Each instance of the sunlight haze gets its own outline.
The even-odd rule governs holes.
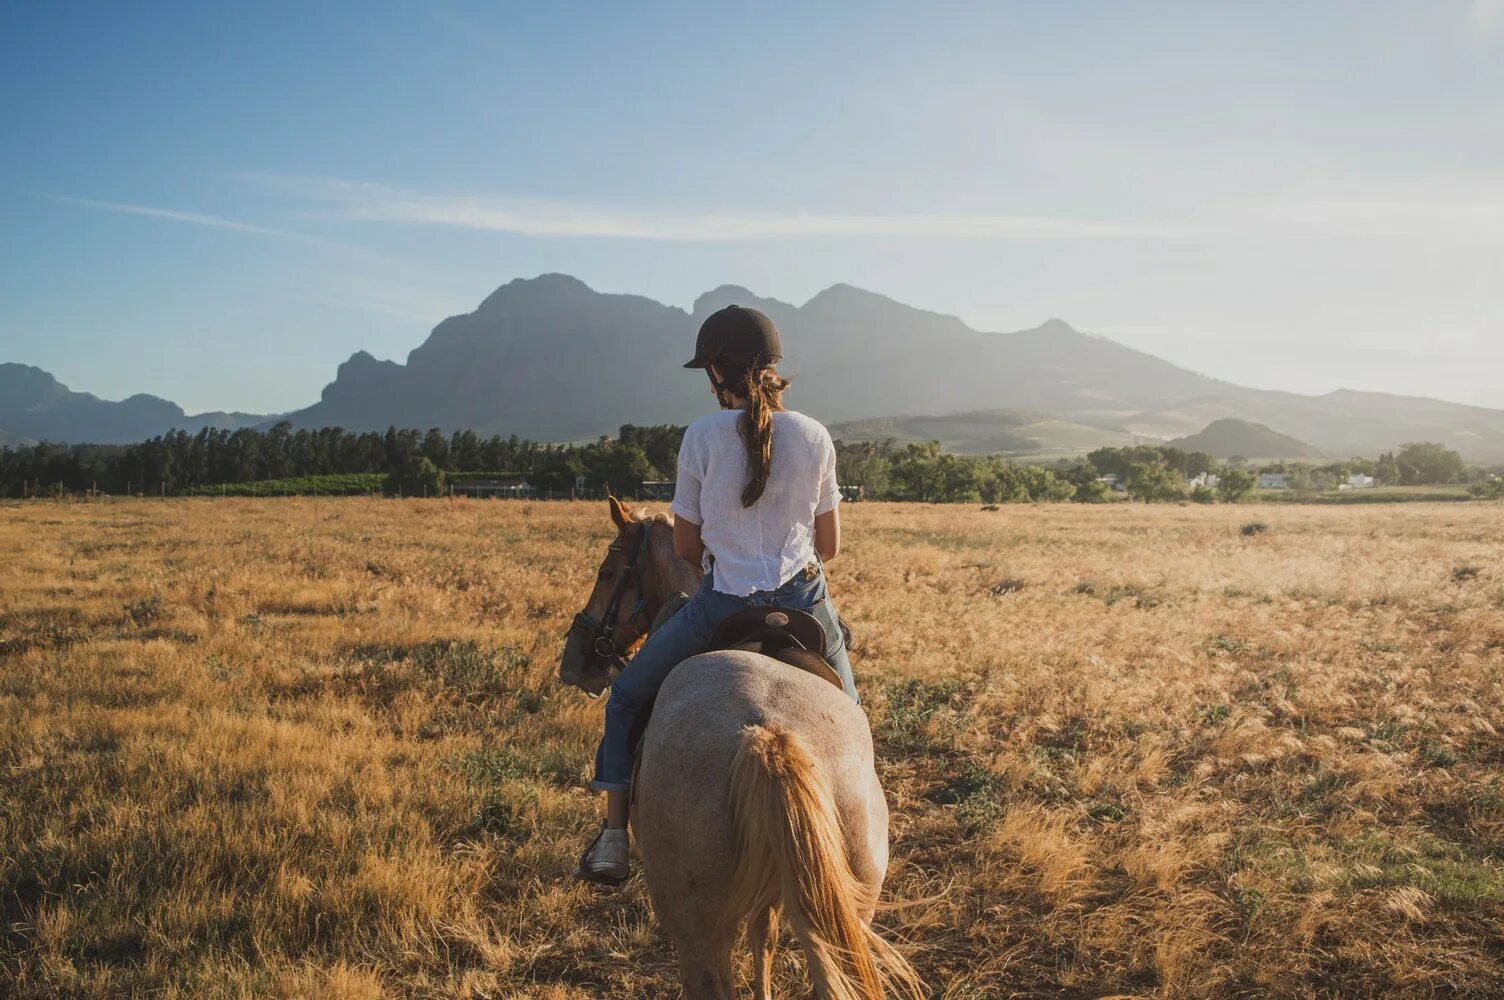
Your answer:
[[[1504,303],[1498,270],[1504,243],[1504,5],[1494,0],[1312,5],[765,5],[733,12],[699,5],[264,5],[208,10],[200,5],[8,4],[0,7],[0,121],[8,137],[0,164],[0,359],[40,366],[73,389],[113,399],[148,391],[194,410],[285,411],[310,404],[354,351],[402,361],[443,317],[466,312],[510,279],[562,271],[602,291],[640,294],[687,309],[701,292],[730,282],[796,305],[842,281],[997,332],[1026,329],[1055,316],[1196,371],[1247,385],[1317,394],[1345,386],[1504,407]]]

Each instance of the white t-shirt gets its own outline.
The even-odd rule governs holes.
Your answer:
[[[742,410],[718,411],[697,419],[687,428],[679,452],[673,514],[700,525],[707,556],[714,556],[712,587],[724,593],[741,596],[776,588],[814,559],[814,517],[834,509],[841,498],[836,478],[836,454],[830,435],[822,423],[794,411],[775,411],[772,415],[772,461],[766,489],[755,505],[744,507],[740,498],[748,477],[746,450],[737,428]]]

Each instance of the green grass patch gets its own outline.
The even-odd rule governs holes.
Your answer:
[[[957,821],[970,832],[976,832],[999,820],[1005,812],[1003,779],[975,760],[968,759],[942,783],[926,792],[924,798],[938,804],[955,806]]]
[[[879,731],[881,737],[888,747],[899,750],[928,750],[934,747],[938,736],[932,723],[936,716],[949,716],[951,735],[960,728],[960,718],[950,711],[950,702],[962,689],[961,681],[951,678],[936,682],[927,682],[912,677],[884,684],[886,709]]]
[[[1213,648],[1227,653],[1241,653],[1248,649],[1247,643],[1235,637],[1223,634],[1215,637],[1212,643]]]
[[[382,473],[352,473],[305,476],[200,486],[191,491],[194,496],[262,497],[332,495],[368,495],[373,492],[379,493],[387,477]]]
[[[1255,491],[1253,498],[1259,502],[1282,503],[1335,504],[1341,505],[1419,502],[1448,502],[1475,499],[1464,484],[1457,485],[1401,486],[1342,490],[1300,491],[1289,489],[1263,489]]]
[[[1504,903],[1504,865],[1469,855],[1460,845],[1423,833],[1409,837],[1372,834],[1338,843],[1338,849],[1347,869],[1338,887],[1354,892],[1366,889],[1413,887],[1423,891],[1445,905],[1463,909]]]
[[[560,787],[571,787],[578,783],[584,766],[584,760],[561,747],[545,746],[525,755],[507,746],[490,746],[464,755],[453,762],[454,766],[465,775],[472,787],[487,790],[510,780],[541,781]]]

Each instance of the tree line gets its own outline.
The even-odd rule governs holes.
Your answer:
[[[181,496],[213,485],[361,473],[385,473],[391,492],[417,493],[425,481],[431,494],[441,491],[444,476],[465,473],[524,479],[539,489],[567,493],[582,476],[588,489],[614,488],[633,493],[641,482],[672,474],[683,427],[623,425],[617,437],[584,444],[548,445],[500,435],[484,437],[469,430],[448,433],[391,427],[382,432],[350,432],[337,427],[295,430],[285,421],[267,430],[206,428],[193,434],[177,430],[134,445],[46,444],[0,449],[0,495],[15,496],[52,492],[159,493]]]
[[[538,490],[566,494],[577,486],[633,495],[644,481],[673,479],[683,426],[622,426],[617,435],[587,443],[548,445],[500,435],[390,428],[383,432],[352,432],[337,428],[295,430],[285,421],[265,431],[204,429],[193,435],[179,430],[133,445],[63,445],[44,443],[0,450],[0,496],[76,492],[188,494],[218,485],[357,474],[383,474],[385,493],[411,495],[443,493],[448,478],[464,474],[520,478]],[[1117,487],[1135,501],[1239,501],[1255,488],[1257,472],[1284,472],[1294,490],[1332,489],[1356,472],[1371,476],[1381,485],[1464,482],[1470,471],[1457,453],[1434,443],[1409,444],[1377,458],[1324,463],[1270,463],[1254,468],[1238,458],[1223,462],[1205,453],[1155,445],[1098,448],[1081,458],[1046,464],[1013,461],[1001,455],[973,456],[944,452],[938,442],[897,444],[888,442],[837,442],[838,481],[869,499],[932,502],[1104,502]],[[1217,477],[1195,486],[1190,481],[1205,474]],[[1478,477],[1486,490],[1496,480]]]
[[[1355,459],[1323,463],[1266,463],[1254,465],[1237,456],[1224,462],[1208,454],[1164,445],[1099,448],[1078,459],[1063,459],[1050,464],[1016,462],[999,455],[973,456],[944,453],[937,442],[896,445],[891,442],[838,445],[839,477],[842,484],[862,484],[866,495],[881,499],[939,502],[979,502],[1047,501],[1105,502],[1118,489],[1134,501],[1159,502],[1187,499],[1199,502],[1237,502],[1254,491],[1260,473],[1284,473],[1289,487],[1298,492],[1334,489],[1355,474],[1371,475],[1379,485],[1447,484],[1468,481],[1470,471],[1459,454],[1434,443],[1412,443],[1376,459]],[[1497,481],[1474,469],[1475,493],[1486,496],[1498,491]]]

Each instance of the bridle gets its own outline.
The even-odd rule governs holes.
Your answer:
[[[587,655],[605,660],[607,665],[618,670],[625,666],[624,656],[627,650],[617,646],[616,629],[622,624],[633,624],[642,621],[640,634],[646,634],[650,622],[647,616],[643,580],[643,570],[649,547],[649,522],[642,522],[638,547],[628,551],[626,563],[615,583],[602,617],[598,619],[583,610],[575,615],[568,634],[580,634],[586,638]],[[618,620],[620,606],[629,582],[633,585],[638,598],[623,622]],[[612,542],[608,551],[621,552],[625,549],[620,542]]]

